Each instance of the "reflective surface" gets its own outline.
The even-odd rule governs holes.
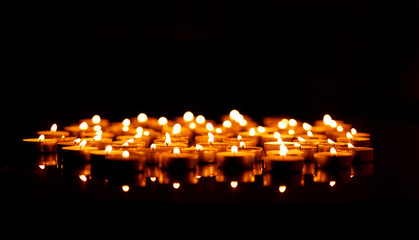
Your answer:
[[[314,162],[305,162],[302,173],[280,172],[263,172],[263,162],[257,162],[252,169],[231,170],[219,168],[214,164],[199,164],[195,170],[178,170],[162,169],[154,165],[146,165],[143,171],[134,173],[120,172],[103,172],[97,169],[89,163],[78,165],[68,165],[57,158],[56,153],[37,157],[17,159],[8,166],[1,167],[1,184],[7,199],[11,201],[19,201],[23,199],[32,199],[42,202],[79,202],[92,203],[96,202],[109,203],[129,202],[159,204],[238,204],[246,203],[257,204],[272,204],[277,205],[291,203],[344,203],[371,202],[373,198],[373,163],[353,165],[351,169],[320,169],[314,166]]]

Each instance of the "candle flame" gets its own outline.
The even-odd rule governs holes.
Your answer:
[[[179,189],[180,187],[180,183],[178,182],[173,183],[172,185],[174,189]]]
[[[99,124],[101,120],[100,116],[98,115],[94,115],[92,118],[92,123],[95,124]]]
[[[204,124],[206,120],[204,116],[202,115],[198,115],[196,119],[196,123],[200,124]]]
[[[351,133],[354,137],[357,133],[357,130],[354,128],[351,129]]]
[[[84,182],[88,181],[87,180],[87,179],[86,175],[79,175],[79,179]]]
[[[355,148],[355,147],[352,143],[348,143],[348,148]]]
[[[203,147],[199,144],[196,145],[196,150],[201,151],[203,150]]]
[[[208,123],[207,122],[206,127],[207,130],[212,132],[213,130],[214,132],[214,127],[212,123]]]
[[[238,184],[238,182],[236,181],[231,181],[230,184],[231,188],[237,188]]]
[[[287,147],[283,144],[281,144],[280,147],[280,156],[286,156],[288,151]]]
[[[307,136],[309,137],[313,137],[313,133],[309,130],[308,132],[307,130]]]
[[[128,118],[126,118],[122,121],[122,125],[125,126],[129,126],[131,122],[130,121]]]
[[[157,148],[155,143],[151,144],[150,147],[151,151],[153,151]]]
[[[230,111],[229,115],[230,119],[235,120],[237,122],[241,115],[238,110],[234,109]]]
[[[130,151],[125,150],[122,152],[122,156],[124,159],[128,159],[130,155],[129,152]]]
[[[246,144],[242,141],[240,143],[240,148],[244,149],[245,147],[246,149]]]
[[[265,132],[265,128],[263,126],[259,126],[258,125],[257,130],[259,133],[264,133]]]
[[[330,125],[330,124],[332,120],[331,116],[329,114],[325,114],[323,118],[324,125]]]
[[[346,135],[347,138],[352,140],[353,138],[352,134],[349,132],[347,132]]]
[[[172,134],[177,135],[175,134],[179,134],[181,131],[181,125],[178,123],[176,123],[173,127]]]
[[[294,119],[290,119],[288,122],[288,123],[291,127],[295,127],[297,125],[297,121]]]
[[[250,128],[249,133],[250,136],[254,136],[256,133],[256,132],[255,128]]]
[[[160,117],[158,120],[158,124],[161,126],[165,125],[169,122],[168,121],[166,117]]]
[[[294,142],[294,147],[299,148],[301,148],[301,144],[297,142]]]
[[[173,153],[176,154],[180,154],[180,149],[177,147],[176,146],[173,150]]]
[[[279,191],[280,193],[284,193],[286,190],[286,186],[284,185],[280,185],[279,187]]]
[[[337,129],[338,132],[342,132],[344,130],[342,126],[340,124],[339,126],[338,124]]]
[[[54,123],[51,127],[51,129],[50,127],[51,132],[56,132],[57,130],[57,124]]]
[[[83,122],[79,125],[79,129],[82,130],[87,130],[88,129],[88,125],[87,122]]]
[[[169,133],[166,132],[165,137],[165,144],[166,146],[170,146],[171,142],[171,138]]]
[[[105,149],[105,154],[108,155],[112,152],[112,146],[111,145],[107,145]]]
[[[307,123],[303,123],[303,125],[302,126],[305,131],[307,131],[311,130],[312,126],[311,125]]]
[[[329,184],[332,188],[333,187],[336,185],[336,181],[330,181]]]
[[[231,128],[232,124],[232,122],[228,120],[225,120],[223,123],[223,127],[227,128]]]
[[[124,192],[128,192],[130,189],[129,185],[122,185],[122,187],[121,187]]]
[[[194,116],[192,112],[190,111],[188,111],[184,113],[183,118],[185,122],[191,122],[194,118]]]
[[[208,134],[208,143],[213,143],[214,141],[214,136],[210,131]]]
[[[39,142],[43,142],[45,138],[45,134],[44,136],[43,134],[39,136],[38,141]]]
[[[238,147],[235,145],[234,144],[231,148],[231,152],[234,154],[236,154],[238,151]]]
[[[333,140],[329,139],[327,139],[327,142],[330,144],[335,144],[335,142]]]
[[[333,146],[330,150],[330,152],[331,154],[336,156],[337,154],[337,152],[335,148]]]
[[[297,137],[298,141],[303,142],[307,141],[307,140],[299,136]]]
[[[86,143],[87,145],[87,140],[82,140],[79,145],[79,149],[81,150],[84,146],[85,148]]]
[[[146,114],[144,113],[140,113],[137,117],[138,122],[142,123],[146,122],[148,118]]]

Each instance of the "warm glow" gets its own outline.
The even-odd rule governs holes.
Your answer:
[[[226,119],[223,123],[223,127],[228,128],[230,128],[232,125],[231,121],[227,120]]]
[[[79,179],[84,182],[88,181],[87,180],[87,179],[86,175],[79,175]]]
[[[156,144],[154,143],[150,145],[151,152],[152,150],[153,152],[156,148]]]
[[[255,128],[250,128],[249,133],[250,136],[254,136],[256,133],[256,132]]]
[[[216,128],[215,131],[217,134],[221,134],[222,133],[222,129],[220,128]]]
[[[231,188],[237,188],[238,184],[238,182],[236,181],[231,181],[230,184]]]
[[[337,126],[337,122],[335,120],[331,120],[330,123],[330,125],[332,128],[336,128]]]
[[[173,127],[172,134],[177,135],[175,134],[179,134],[181,131],[181,125],[178,123],[176,123]]]
[[[214,142],[214,136],[210,131],[208,134],[208,143],[210,143]]]
[[[335,142],[333,140],[329,139],[327,139],[327,142],[330,144],[335,144]]]
[[[263,126],[259,126],[258,125],[257,130],[259,133],[264,133],[265,132],[265,128]]]
[[[333,155],[337,155],[337,152],[335,148],[333,146],[330,150],[330,153]]]
[[[354,137],[357,133],[357,130],[354,128],[351,129],[351,133]]]
[[[129,126],[123,126],[122,129],[122,131],[127,132],[129,130]]]
[[[247,120],[246,120],[243,118],[242,118],[238,121],[240,126],[242,126],[242,127],[247,125]]]
[[[237,138],[240,142],[242,140],[242,136],[240,135],[238,135]]]
[[[280,138],[280,133],[278,132],[274,132],[273,136],[275,137],[273,138],[278,138],[276,139]]]
[[[337,129],[338,132],[342,132],[344,130],[342,126],[340,124],[339,126],[338,124]]]
[[[41,164],[37,166],[39,167],[39,168],[43,170],[45,169],[45,165],[43,164]]]
[[[156,177],[150,177],[150,181],[154,182],[158,179]]]
[[[82,130],[87,130],[88,129],[88,125],[87,122],[83,122],[79,125],[79,129]]]
[[[280,147],[280,156],[286,156],[288,151],[287,147],[283,144],[281,144]]]
[[[124,192],[128,192],[130,189],[129,185],[122,185],[122,189]]]
[[[279,187],[279,191],[280,193],[284,193],[286,190],[286,186],[284,185],[280,185]]]
[[[180,149],[177,147],[176,146],[173,150],[173,153],[176,154],[180,154]]]
[[[298,141],[303,142],[307,141],[307,140],[299,136],[297,137]]]
[[[100,141],[102,137],[102,135],[101,134],[98,134],[92,138],[94,139],[92,140],[96,141]]]
[[[303,125],[302,126],[305,131],[307,131],[311,130],[312,126],[311,125],[307,123],[303,123]]]
[[[347,138],[349,139],[353,139],[353,137],[351,133],[347,132],[346,135]]]
[[[332,188],[333,187],[336,185],[336,181],[330,181],[329,184]]]
[[[165,137],[165,142],[166,146],[169,146],[171,143],[171,139],[170,134],[166,132]]]
[[[294,147],[299,148],[301,148],[301,144],[297,142],[294,142]]]
[[[288,132],[289,135],[294,135],[295,133],[296,132],[292,129],[291,128]]]
[[[295,127],[297,125],[297,121],[294,119],[290,119],[288,123],[291,127]]]
[[[141,123],[143,123],[147,121],[148,119],[147,115],[145,113],[141,113],[137,116],[137,120]]]
[[[206,127],[207,130],[212,132],[213,130],[214,132],[214,127],[212,123],[208,123],[207,122]]]
[[[234,119],[232,120],[238,121],[238,120],[241,116],[241,115],[238,110],[233,109],[233,110],[230,111],[229,115],[230,119]]]
[[[107,145],[105,149],[105,154],[108,155],[112,152],[112,146],[111,145]]]
[[[199,144],[196,145],[196,150],[201,151],[203,150],[203,147]]]
[[[193,120],[194,118],[194,116],[192,112],[190,111],[188,111],[184,113],[183,117],[184,121],[189,122]]]
[[[99,124],[101,120],[100,116],[98,115],[94,115],[92,118],[92,123],[95,124]]]
[[[134,138],[137,138],[135,139],[140,138],[141,138],[143,134],[143,132],[138,132],[135,136],[134,134]]]
[[[57,130],[57,124],[54,123],[51,127],[51,129],[50,127],[51,132],[56,132]]]
[[[122,157],[126,159],[130,157],[128,156],[130,156],[129,151],[125,150],[124,152],[123,150]]]
[[[281,121],[279,122],[278,123],[278,127],[281,129],[285,129],[287,127],[287,123],[283,122],[285,121]]]
[[[196,119],[196,123],[200,124],[204,124],[206,120],[204,116],[202,115],[198,115]]]
[[[120,146],[124,147],[128,147],[129,146],[129,142],[127,141],[126,141]]]
[[[234,144],[231,148],[231,152],[234,154],[236,154],[238,151],[238,147],[235,145]]]
[[[136,130],[137,133],[143,132],[145,130],[141,127],[137,127]]]
[[[101,126],[100,125],[96,125],[93,127],[93,131],[100,131],[101,130]]]
[[[123,120],[122,123],[123,126],[129,126],[131,122],[129,122],[131,121],[127,118]]]
[[[158,119],[158,123],[160,126],[165,125],[169,122],[168,121],[166,117],[161,117]]]
[[[244,149],[245,147],[246,149],[246,144],[242,141],[240,143],[240,148]]]
[[[176,182],[172,184],[173,188],[175,189],[179,189],[180,187],[180,183]]]
[[[82,140],[79,145],[79,149],[83,149],[81,148],[85,147],[86,143],[87,145],[87,140]]]
[[[307,131],[307,136],[309,137],[313,137],[313,133],[311,131]]]
[[[80,143],[82,141],[80,140],[82,139],[78,138],[74,140],[73,143],[74,145],[75,143],[75,145]]]
[[[323,118],[323,121],[325,125],[330,125],[330,123],[332,120],[331,116],[329,114],[325,114]]]
[[[39,136],[38,141],[39,142],[43,142],[45,138],[45,134],[44,136],[43,134]]]
[[[348,148],[355,148],[355,147],[352,143],[348,143]]]
[[[192,122],[190,123],[189,124],[189,128],[191,129],[195,129],[196,127],[196,123]]]

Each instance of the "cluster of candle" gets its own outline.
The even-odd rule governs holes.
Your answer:
[[[137,117],[127,118],[120,122],[113,123],[96,115],[89,119],[81,119],[79,123],[64,127],[64,131],[58,131],[57,124],[53,124],[49,131],[38,131],[39,138],[23,139],[27,152],[47,153],[56,152],[64,164],[81,163],[90,162],[97,169],[105,171],[129,171],[134,172],[143,171],[146,165],[156,165],[163,169],[191,170],[196,169],[198,165],[211,164],[226,171],[231,171],[251,169],[257,164],[262,166],[260,173],[293,172],[302,173],[304,162],[314,162],[318,168],[326,168],[339,169],[351,168],[353,162],[365,163],[373,161],[373,150],[370,146],[370,134],[358,132],[352,125],[339,120],[335,120],[327,113],[322,120],[316,120],[313,125],[309,123],[281,117],[264,117],[263,126],[259,125],[248,116],[243,115],[236,110],[232,110],[229,115],[221,116],[222,123],[218,124],[212,120],[208,120],[201,115],[195,117],[193,113],[189,111],[171,121],[164,117],[156,118],[149,117],[142,112]]]

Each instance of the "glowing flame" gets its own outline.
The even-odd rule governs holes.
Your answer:
[[[237,138],[240,142],[242,140],[242,136],[240,135],[238,135]]]
[[[301,148],[301,144],[297,142],[294,142],[294,147],[299,148]]]
[[[278,127],[281,129],[285,129],[287,126],[288,120],[285,122],[284,120],[283,122],[284,118],[282,121],[278,122]]]
[[[79,125],[79,129],[82,130],[87,130],[88,129],[88,125],[87,122],[83,122]]]
[[[43,134],[39,136],[38,141],[39,142],[43,142],[45,138],[45,134],[44,136]]]
[[[203,150],[203,147],[199,144],[196,145],[196,150],[201,151]]]
[[[208,143],[213,143],[214,141],[214,136],[210,131],[208,134]]]
[[[214,127],[212,123],[208,123],[207,122],[206,127],[207,130],[212,132],[213,130],[214,132]]]
[[[352,143],[348,143],[348,148],[355,148],[355,147]]]
[[[221,134],[222,133],[222,129],[220,128],[216,128],[215,131],[216,133]]]
[[[92,123],[95,124],[99,124],[101,120],[100,116],[98,115],[94,115],[92,118]]]
[[[180,149],[177,147],[176,146],[173,150],[173,153],[176,154],[180,154]]]
[[[286,186],[284,185],[280,185],[279,187],[279,191],[280,193],[284,193],[286,190]]]
[[[246,149],[246,144],[242,141],[240,143],[240,148],[244,149],[245,147]]]
[[[342,126],[340,124],[339,126],[338,124],[337,129],[338,132],[342,132],[344,130]]]
[[[157,148],[155,143],[151,144],[150,147],[151,151],[153,151]]]
[[[232,119],[236,121],[237,122],[241,115],[238,110],[233,109],[233,110],[230,111],[229,115],[230,119]]]
[[[107,145],[105,149],[105,154],[108,155],[112,152],[112,146],[111,145]]]
[[[147,121],[148,119],[147,115],[145,113],[141,113],[137,116],[137,120],[141,123],[143,123]]]
[[[161,126],[165,125],[169,122],[168,121],[166,117],[160,117],[158,120],[158,124]]]
[[[181,131],[181,125],[178,123],[176,123],[173,127],[172,134],[176,135],[180,133]]]
[[[172,184],[173,188],[175,189],[179,189],[180,187],[180,183],[176,182]]]
[[[335,142],[333,140],[329,139],[327,139],[327,142],[330,144],[335,144]]]
[[[125,150],[122,152],[122,156],[124,159],[128,159],[130,155],[129,152],[130,151]]]
[[[330,124],[332,120],[331,116],[329,114],[325,114],[323,118],[323,121],[325,125],[330,125]]]
[[[126,118],[122,121],[122,125],[125,126],[129,126],[131,122],[130,121],[128,118]]]
[[[57,130],[57,124],[54,123],[51,127],[50,130],[52,132],[56,132]]]
[[[198,115],[196,119],[196,123],[200,124],[204,124],[206,120],[204,116],[202,115]]]
[[[231,188],[237,188],[238,184],[238,182],[236,181],[231,181],[230,184]]]
[[[303,142],[307,141],[307,140],[299,136],[297,137],[298,141]]]
[[[183,117],[184,121],[189,122],[191,122],[194,118],[194,116],[192,112],[190,111],[188,111],[184,113]]]
[[[259,133],[264,133],[266,131],[264,127],[263,126],[259,126],[258,125],[257,130]]]
[[[232,124],[232,122],[228,120],[225,120],[223,123],[223,127],[227,128],[231,128]]]
[[[357,130],[354,128],[351,129],[351,133],[354,137],[357,133]]]
[[[254,136],[256,133],[256,132],[255,128],[250,128],[249,133],[250,136]]]
[[[194,122],[190,122],[189,125],[190,130],[191,129],[195,129],[196,127],[196,123]]]
[[[165,144],[166,146],[170,146],[171,142],[171,138],[169,133],[166,132],[165,137]]]
[[[351,133],[347,132],[346,135],[347,138],[349,139],[353,139],[353,137]]]
[[[286,156],[288,151],[287,147],[283,144],[281,144],[280,147],[280,156]]]
[[[86,175],[79,175],[79,179],[84,182],[88,181],[87,180],[87,179]]]
[[[234,144],[231,148],[231,152],[235,155],[238,151],[238,147],[235,145]]]
[[[333,146],[330,150],[330,152],[331,154],[336,156],[337,154],[337,152],[335,148]]]
[[[309,137],[313,137],[313,133],[311,131],[307,131],[307,136]]]
[[[79,149],[83,149],[81,148],[85,147],[86,143],[87,145],[87,140],[82,140],[79,145]]]
[[[329,184],[332,188],[333,187],[336,185],[336,181],[330,181]]]
[[[330,125],[332,128],[336,128],[337,126],[337,122],[335,120],[331,120],[330,123]]]
[[[121,189],[122,187],[122,191],[127,192],[131,189],[130,188],[129,185],[122,185]]]
[[[303,123],[303,125],[302,126],[305,131],[307,131],[311,130],[312,126],[311,125],[307,123]]]
[[[297,121],[294,119],[290,119],[288,123],[291,127],[295,127],[297,125]]]

